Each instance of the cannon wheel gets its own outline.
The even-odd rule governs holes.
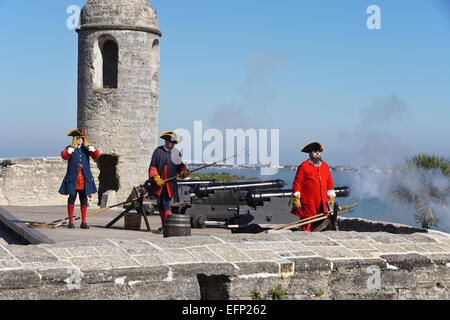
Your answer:
[[[192,222],[191,223],[193,228],[197,228],[202,229],[206,227],[206,223],[207,219],[205,216],[201,215],[197,215],[192,218]]]

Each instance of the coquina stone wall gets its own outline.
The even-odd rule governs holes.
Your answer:
[[[28,158],[0,159],[0,205],[27,206],[58,205],[67,204],[67,197],[58,193],[59,188],[66,173],[67,167],[67,161],[57,157],[50,157],[46,158]],[[95,162],[91,159],[91,168],[97,187],[99,183],[98,178],[100,172]],[[89,197],[89,205],[98,205],[98,200],[97,193]]]
[[[449,299],[450,273],[450,239],[447,234],[439,233],[396,235],[385,233],[332,232],[314,233],[289,231],[276,234],[254,235],[224,235],[165,238],[149,237],[145,239],[125,240],[115,239],[87,240],[25,246],[0,244],[0,299],[173,299],[238,300],[264,299]]]

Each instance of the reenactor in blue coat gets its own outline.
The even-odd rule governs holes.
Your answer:
[[[164,227],[165,221],[167,217],[171,212],[170,200],[177,202],[179,201],[178,189],[176,179],[171,180],[167,183],[163,180],[176,176],[178,176],[184,179],[190,175],[190,172],[183,163],[181,159],[181,153],[174,147],[179,141],[179,136],[173,131],[169,131],[160,135],[161,139],[165,140],[165,144],[155,149],[151,161],[149,169],[149,178],[152,183],[152,189],[157,198],[157,206],[160,214],[162,227],[158,230],[161,231]]]
[[[100,155],[99,150],[95,149],[87,140],[85,136],[85,130],[73,129],[66,135],[73,137],[72,145],[68,146],[61,152],[61,156],[64,160],[68,160],[67,172],[59,190],[59,193],[65,195],[69,195],[67,207],[69,219],[68,228],[74,229],[73,219],[74,205],[78,193],[79,196],[82,219],[81,228],[85,229],[89,229],[89,228],[86,222],[87,204],[87,195],[93,194],[97,192],[97,189],[90,168],[90,156],[94,159],[98,159]]]

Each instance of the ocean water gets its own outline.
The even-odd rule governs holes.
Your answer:
[[[422,227],[416,222],[415,215],[416,211],[412,205],[393,198],[390,189],[388,178],[383,173],[367,173],[343,171],[333,171],[332,176],[335,187],[342,186],[348,186],[351,192],[350,196],[346,198],[337,198],[336,201],[341,205],[357,202],[358,205],[353,212],[344,214],[345,217],[351,217],[404,224],[416,227]],[[221,172],[248,177],[257,177],[266,180],[281,179],[287,183],[286,188],[291,189],[295,175],[295,171],[285,171],[279,170],[275,175],[261,175],[261,170],[238,169],[234,170],[220,169],[206,169],[202,172]],[[438,227],[432,226],[431,229],[447,232],[450,232],[450,212],[435,212],[436,217],[439,219]]]

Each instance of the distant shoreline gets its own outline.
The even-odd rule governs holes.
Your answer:
[[[283,165],[268,167],[257,165],[243,165],[229,164],[231,165],[224,164],[219,165],[215,165],[208,168],[208,169],[221,170],[259,170],[263,168],[267,168],[274,169],[282,171],[296,171],[298,166],[299,165]],[[387,173],[392,172],[393,168],[382,168],[366,166],[361,167],[343,166],[329,166],[331,172],[343,172],[366,173]],[[202,166],[208,163],[193,163],[185,162],[185,164],[194,169]]]

